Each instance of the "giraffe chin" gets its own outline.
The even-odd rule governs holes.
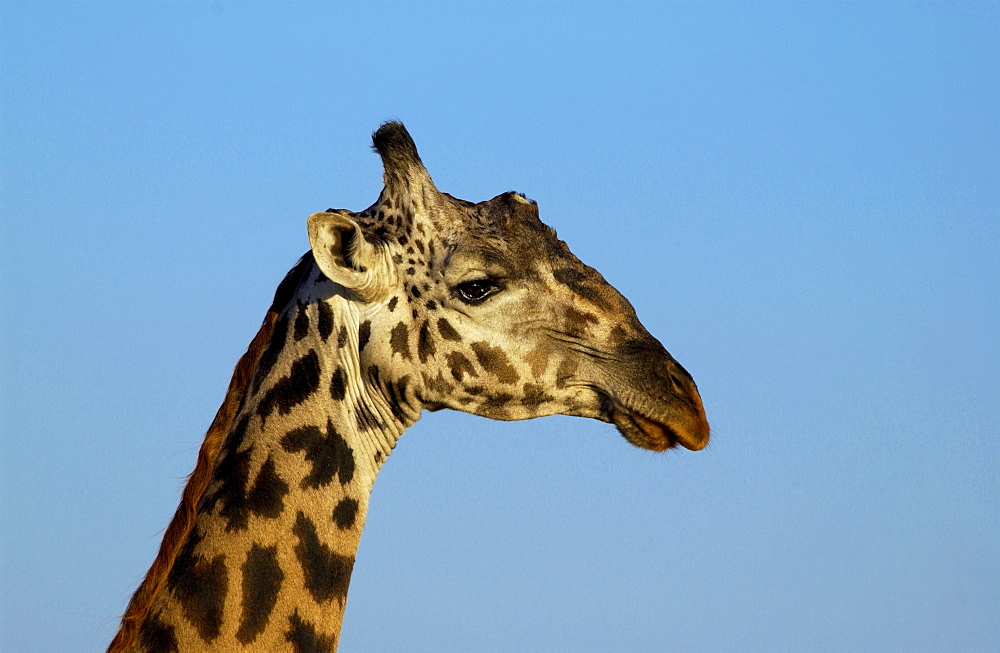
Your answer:
[[[684,437],[676,430],[669,425],[648,419],[638,414],[616,406],[612,411],[610,417],[612,422],[629,442],[641,448],[654,451],[664,451],[675,447],[679,445],[687,449],[694,451],[702,449],[706,444],[699,439],[689,439]]]

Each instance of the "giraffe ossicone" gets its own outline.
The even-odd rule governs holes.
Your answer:
[[[384,164],[384,187],[376,203],[362,212],[331,209],[308,217],[310,249],[280,284],[260,330],[238,364],[227,394],[199,452],[199,459],[151,569],[131,601],[109,651],[261,650],[320,651],[336,649],[351,573],[375,477],[401,435],[426,410],[449,408],[496,419],[513,420],[560,414],[593,418],[614,424],[630,443],[658,452],[679,445],[695,451],[708,444],[709,427],[694,380],[640,323],[630,303],[593,269],[583,264],[538,216],[538,205],[513,191],[476,204],[438,191],[423,165],[412,140],[402,124],[390,121],[376,130],[372,141]]]

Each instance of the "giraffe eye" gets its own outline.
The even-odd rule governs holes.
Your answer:
[[[458,284],[456,288],[459,298],[468,303],[477,303],[481,302],[500,289],[499,285],[495,282],[489,279],[477,279]]]

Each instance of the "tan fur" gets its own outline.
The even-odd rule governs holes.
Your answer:
[[[266,315],[263,324],[236,366],[224,400],[207,432],[199,452],[196,465],[183,491],[181,502],[165,532],[159,551],[144,579],[132,597],[122,620],[120,628],[108,649],[108,653],[122,653],[132,646],[138,634],[139,626],[146,617],[156,597],[161,590],[177,555],[195,522],[199,502],[210,480],[215,462],[261,356],[271,337],[279,314],[271,309]]]
[[[474,205],[437,192],[402,124],[386,123],[372,138],[384,162],[386,186],[375,205],[360,213],[333,210],[309,216],[311,248],[280,283],[265,322],[237,366],[224,401],[201,447],[199,458],[154,564],[131,602],[110,650],[115,653],[143,645],[146,649],[298,651],[336,650],[348,587],[374,479],[399,437],[426,410],[449,408],[506,421],[561,414],[611,421],[636,446],[659,450],[679,445],[696,450],[708,444],[709,428],[694,380],[640,323],[630,303],[596,271],[582,263],[540,218],[535,204],[511,192]]]

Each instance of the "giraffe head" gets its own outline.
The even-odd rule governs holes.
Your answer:
[[[375,204],[359,214],[337,209],[311,215],[308,224],[312,253],[332,292],[345,291],[357,304],[361,322],[358,369],[370,391],[380,393],[397,414],[415,417],[421,409],[451,408],[491,418],[510,420],[558,414],[596,418],[614,424],[629,442],[646,449],[662,450],[678,445],[697,451],[708,443],[709,428],[697,387],[689,374],[640,323],[631,304],[596,271],[577,259],[551,228],[540,222],[536,203],[512,191],[475,204],[438,191],[421,161],[411,137],[400,123],[386,123],[373,135],[374,147],[384,162],[384,189]]]

